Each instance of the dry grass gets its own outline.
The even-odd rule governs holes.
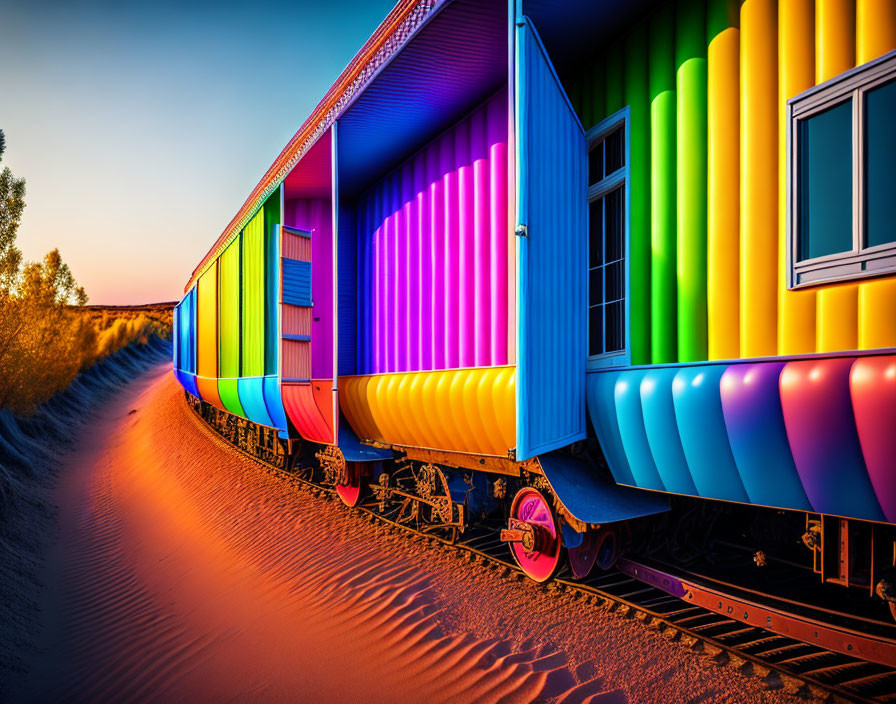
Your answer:
[[[69,385],[77,375],[100,360],[132,343],[145,343],[154,335],[167,339],[171,335],[173,302],[143,306],[72,306],[39,300],[34,297],[7,297],[0,300],[0,340],[6,341],[6,348],[0,351],[0,408],[7,408],[17,414],[27,415]]]

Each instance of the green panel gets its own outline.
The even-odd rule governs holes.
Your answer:
[[[674,9],[670,4],[655,16],[651,24],[650,47],[649,88],[651,120],[651,270],[651,362],[656,363],[668,363],[677,361],[677,288],[676,249],[677,245],[676,196],[677,167],[676,162],[676,119]]]
[[[264,272],[265,258],[264,213],[261,209],[244,228],[242,250],[242,292],[243,296],[242,317],[242,377],[255,377],[264,375],[265,299],[265,279]]]
[[[605,116],[611,115],[624,107],[624,45],[617,43],[611,47],[606,60],[605,97]]]
[[[219,300],[218,323],[219,345],[219,375],[223,378],[238,378],[240,371],[240,254],[242,236],[240,233],[219,258]]]
[[[630,160],[629,182],[630,204],[629,216],[630,248],[630,272],[629,291],[631,351],[632,364],[645,364],[650,362],[650,283],[651,230],[650,217],[650,112],[648,96],[647,37],[646,27],[639,27],[628,37],[625,61],[625,101],[630,110],[630,133],[629,138]]]
[[[706,45],[708,46],[717,35],[730,27],[739,27],[739,19],[741,0],[709,0],[707,7],[707,22]]]
[[[265,264],[265,341],[264,348],[265,352],[264,371],[265,375],[278,374],[278,356],[279,346],[278,342],[279,282],[279,246],[274,227],[280,223],[281,216],[280,209],[280,190],[278,189],[269,197],[264,206]]]
[[[678,308],[678,357],[681,362],[705,360],[708,354],[707,335],[707,112],[707,78],[705,8],[702,3],[687,3],[678,6],[676,22],[677,107],[677,240]]]
[[[237,379],[218,379],[218,386],[219,395],[222,403],[227,410],[234,414],[246,417],[246,414],[240,402],[238,394],[238,383]]]

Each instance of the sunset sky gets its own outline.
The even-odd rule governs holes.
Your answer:
[[[8,139],[3,164],[27,181],[26,207],[17,241],[27,259],[32,261],[57,246],[94,304],[131,304],[179,299],[192,269],[217,238],[262,175],[338,75],[394,4],[393,0],[301,0],[265,2],[154,2],[5,0],[0,27],[0,126]]]

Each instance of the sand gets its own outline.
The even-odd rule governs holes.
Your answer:
[[[805,702],[764,681],[721,666],[639,624],[527,582],[503,578],[485,567],[458,559],[457,552],[372,525],[363,515],[295,487],[222,444],[196,422],[167,366],[157,367],[127,386],[95,416],[62,469],[54,501],[59,505],[58,536],[46,557],[41,623],[34,625],[40,649],[17,696],[21,701],[246,702],[547,702],[617,704],[632,702]]]

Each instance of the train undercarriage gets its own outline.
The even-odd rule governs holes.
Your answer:
[[[535,582],[546,582],[555,576],[578,581],[615,568],[660,587],[659,579],[690,585],[692,595],[704,588],[704,600],[714,601],[718,592],[736,594],[733,604],[760,604],[767,600],[786,607],[796,619],[830,619],[893,644],[877,660],[896,667],[896,632],[890,619],[896,619],[896,532],[892,526],[828,516],[672,496],[668,513],[602,525],[581,523],[565,509],[537,464],[411,449],[394,450],[394,459],[369,462],[347,462],[339,448],[283,439],[275,431],[222,411],[187,394],[187,399],[199,417],[230,444],[266,464],[333,491],[349,508],[363,504],[388,521],[451,544],[470,531],[490,532],[506,544],[518,567]],[[572,449],[578,453],[596,453],[596,447],[584,443]],[[720,600],[708,608],[732,611],[730,603]]]

